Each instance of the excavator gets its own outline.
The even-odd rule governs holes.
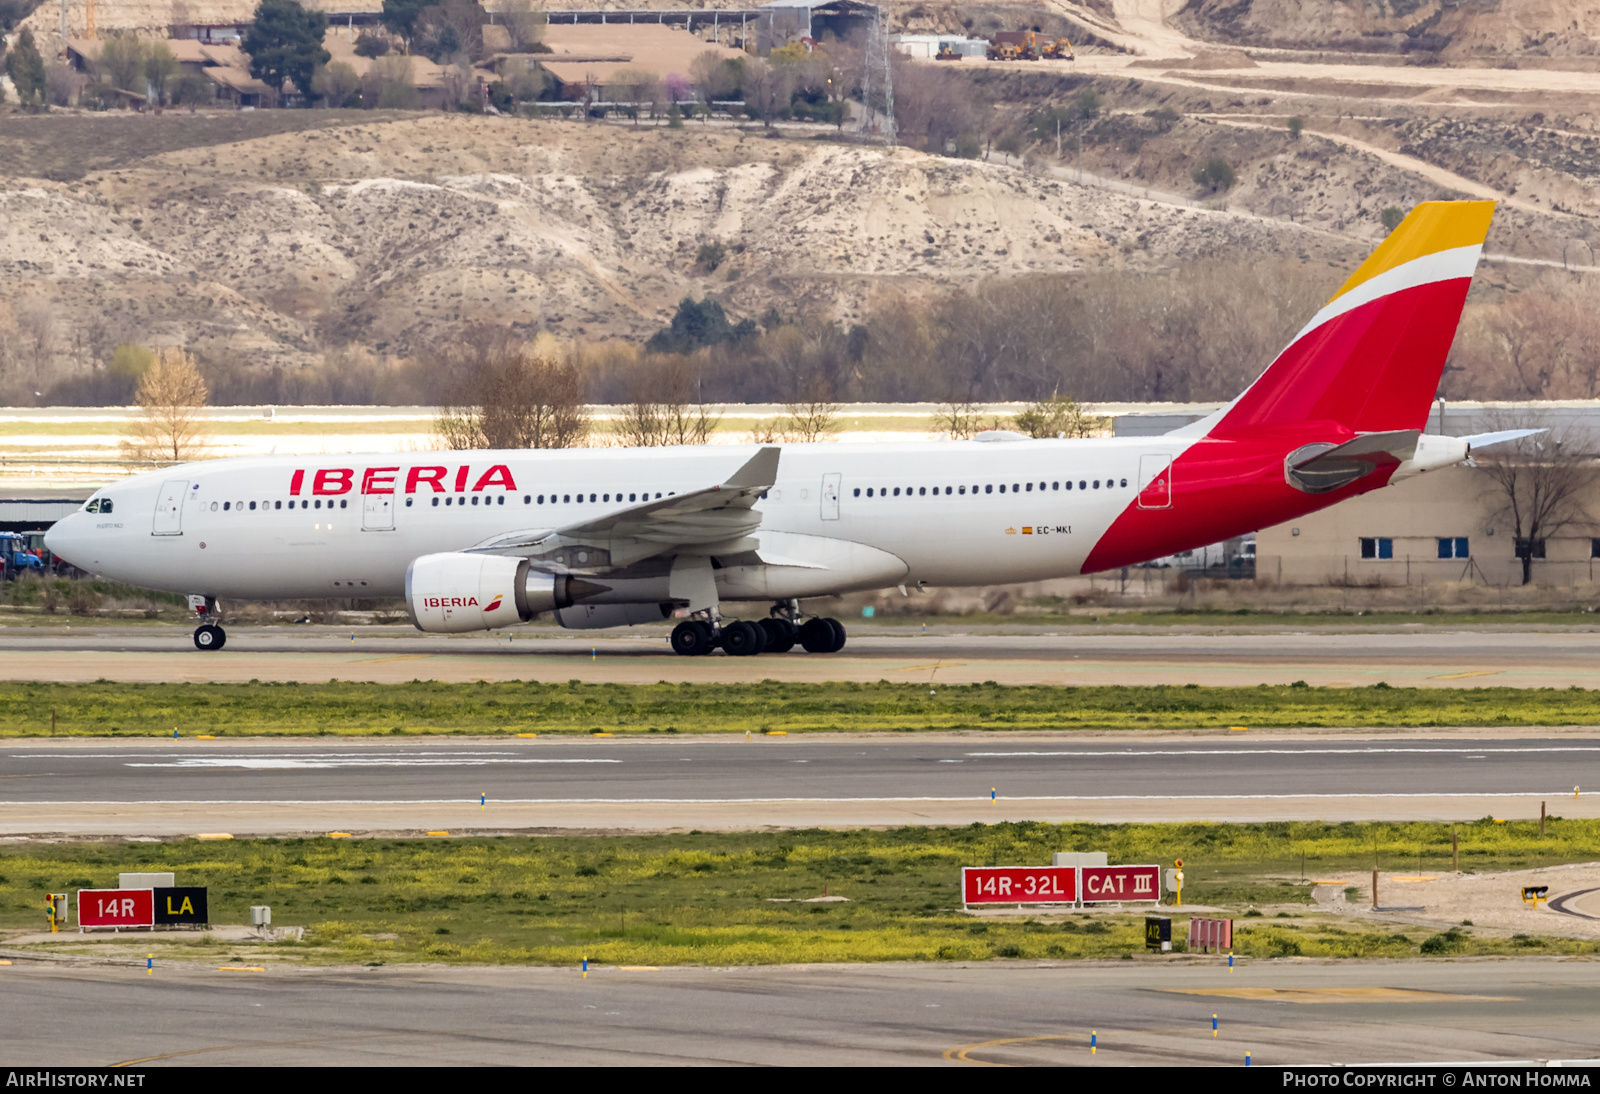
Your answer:
[[[1075,61],[1075,55],[1070,42],[1066,37],[1059,37],[1043,45],[1039,55],[1045,60],[1062,60]]]

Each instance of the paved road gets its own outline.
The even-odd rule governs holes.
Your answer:
[[[203,654],[193,649],[187,630],[93,625],[59,629],[0,629],[0,680],[281,681],[534,680],[740,682],[760,679],[1085,684],[1091,683],[1252,685],[1303,680],[1315,685],[1462,687],[1600,687],[1600,627],[1551,630],[1499,627],[1449,629],[1417,626],[1371,628],[1225,629],[1214,627],[1149,630],[1126,627],[989,630],[852,625],[850,644],[838,655],[783,654],[737,659],[721,654],[691,660],[670,654],[664,629],[574,634],[541,627],[505,633],[451,637],[420,635],[408,628],[230,627],[225,650]]]
[[[1172,819],[1527,816],[1551,798],[1558,813],[1575,817],[1600,812],[1600,797],[1571,798],[1574,783],[1600,789],[1600,737],[1496,738],[1432,735],[1403,738],[1119,738],[1080,739],[982,734],[930,734],[913,736],[812,735],[790,738],[516,739],[276,742],[22,741],[0,748],[0,833],[77,832],[132,833],[301,831],[353,825],[366,830],[441,827],[655,828],[830,824],[957,823],[1019,816],[1039,819],[1152,817]]]
[[[211,968],[116,968],[66,969],[23,963],[0,969],[7,996],[28,1003],[0,1009],[0,1041],[8,1064],[98,1065],[134,1061],[152,1065],[873,1064],[1241,1065],[1248,1051],[1256,1064],[1447,1060],[1542,1060],[1600,1057],[1600,1012],[1591,1004],[1600,985],[1600,963],[1519,960],[1489,962],[1245,963],[1232,975],[1220,964],[1089,963],[1052,967],[1016,964],[724,969],[596,970],[584,981],[574,969],[393,968],[225,973]],[[1098,1033],[1098,1053],[1087,1051],[1090,1030]],[[1219,1016],[1220,1037],[1211,1037],[1212,1014]]]

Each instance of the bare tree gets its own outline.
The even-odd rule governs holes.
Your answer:
[[[954,440],[971,439],[980,429],[981,407],[969,398],[958,395],[939,407],[934,416],[934,425],[936,430],[946,433]]]
[[[784,434],[786,439],[797,442],[818,442],[840,429],[839,405],[816,395],[799,400],[784,404],[786,415]]]
[[[136,396],[141,416],[133,421],[125,448],[135,459],[179,462],[197,458],[203,451],[208,442],[202,413],[209,400],[208,388],[192,357],[176,346],[159,350],[154,362],[142,376]]]
[[[649,373],[634,373],[634,396],[616,430],[625,445],[642,447],[706,443],[721,418],[720,413],[713,415],[705,405],[692,402],[693,377],[686,359],[674,355]]]
[[[543,5],[534,3],[530,0],[505,0],[495,17],[507,31],[513,53],[528,53],[542,41],[547,23],[547,16]]]
[[[576,363],[559,361],[552,356],[537,356],[526,347],[507,345],[492,349],[465,385],[469,399],[458,400],[457,406],[443,408],[434,425],[445,446],[455,449],[571,448],[582,444],[592,428],[583,400],[580,370]]]
[[[1593,524],[1584,500],[1597,481],[1597,463],[1584,439],[1569,429],[1557,429],[1495,446],[1473,457],[1473,465],[1486,477],[1488,490],[1496,501],[1496,518],[1505,520],[1512,526],[1515,555],[1521,562],[1523,585],[1531,584],[1533,560],[1544,557],[1546,542],[1568,526]],[[1490,415],[1488,429],[1538,428],[1541,424],[1525,415]]]
[[[22,308],[17,315],[17,328],[23,357],[31,368],[31,380],[45,379],[50,373],[58,342],[57,329],[53,312],[47,304],[37,303]]]
[[[1059,437],[1081,438],[1090,436],[1100,425],[1102,420],[1091,417],[1078,402],[1070,397],[1056,394],[1031,404],[1015,417],[1013,425],[1019,431],[1035,439]]]

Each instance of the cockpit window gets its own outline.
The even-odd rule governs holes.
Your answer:
[[[113,504],[112,499],[102,497],[99,512],[102,514],[109,514],[113,512]]]
[[[107,498],[95,498],[88,501],[83,510],[88,513],[92,513],[109,514],[113,512],[113,503],[111,499]]]

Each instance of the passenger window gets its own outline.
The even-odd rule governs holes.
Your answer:
[[[1031,492],[1033,488],[1032,482],[1029,482],[1026,487],[1027,492]]]
[[[628,499],[630,502],[634,502],[636,499],[636,493],[630,493]],[[763,497],[765,496],[765,492],[763,492]]]
[[[413,507],[414,499],[408,496],[405,501],[405,507]]]
[[[231,507],[231,503],[225,501],[222,506],[223,511],[228,511]]]
[[[1128,480],[1124,478],[1120,480],[1120,486],[1124,488],[1128,487]]]
[[[501,495],[497,497],[496,505],[505,505],[505,495]]]
[[[1077,487],[1081,490],[1088,489],[1086,480],[1080,480]]]
[[[985,486],[984,491],[987,494],[993,494],[993,485],[991,484]]]
[[[1093,489],[1099,489],[1101,484],[1099,480],[1093,480]]]
[[[1060,487],[1060,482],[1052,482],[1051,486],[1053,490],[1059,491]],[[1042,490],[1042,484],[1041,487]]]
[[[900,497],[901,489],[897,487],[893,489],[893,496]]]
[[[589,496],[589,500],[592,504],[596,499],[596,495],[592,493]]]
[[[532,495],[524,495],[524,504],[528,505],[532,503]]]
[[[322,501],[318,498],[315,503],[314,508],[321,509],[322,505]]]
[[[1012,492],[1020,492],[1020,485],[1013,483],[1012,486]]]
[[[283,502],[280,500],[274,502],[274,510],[281,510]]]
[[[440,503],[440,499],[436,496],[432,498],[432,504],[434,507],[438,507]]]
[[[919,496],[925,496],[927,491],[925,487],[920,487],[922,488],[918,488]],[[934,492],[937,493],[937,487]]]
[[[346,509],[348,506],[348,499],[341,499],[339,504],[340,509]]]
[[[963,485],[958,488],[959,495],[965,495],[967,491],[966,485]]]
[[[867,497],[870,498],[874,496],[874,488],[867,488]]]
[[[253,501],[249,503],[249,510],[254,511],[257,506],[256,502]]]
[[[480,498],[476,495],[471,496],[471,504],[475,506],[479,504]]]
[[[853,493],[853,497],[861,497],[861,488],[854,488]]]
[[[1002,483],[999,487],[999,492],[1003,494],[1006,492],[1006,486]]]
[[[563,503],[571,503],[571,495],[563,495]]]

